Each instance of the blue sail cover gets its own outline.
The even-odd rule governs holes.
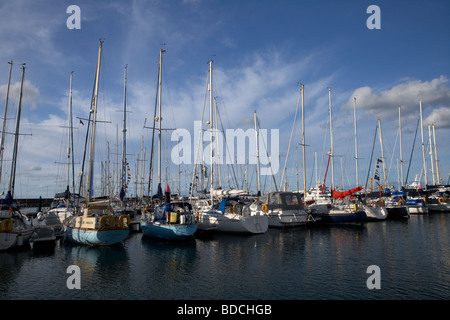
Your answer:
[[[161,185],[162,184],[158,183],[157,192],[153,197],[153,198],[157,198],[162,199],[163,197],[163,195]]]
[[[6,194],[4,199],[0,199],[0,204],[5,205],[11,205],[13,202],[13,198],[10,191],[8,191],[7,194]]]
[[[65,191],[60,193],[56,193],[54,198],[59,199],[63,198],[64,199],[69,199],[70,197],[70,192],[69,187],[68,185]]]
[[[397,195],[402,196],[407,195],[407,192],[403,191],[396,191],[392,192],[392,196],[393,194],[394,196]]]
[[[220,212],[225,213],[225,209],[227,201],[226,199],[223,199],[219,205],[218,211],[222,211]]]
[[[125,196],[125,191],[123,187],[122,187],[120,191],[120,199],[122,202]]]

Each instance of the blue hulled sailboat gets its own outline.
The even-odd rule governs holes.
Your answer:
[[[88,189],[86,201],[82,209],[82,214],[70,217],[64,221],[64,234],[67,240],[80,244],[89,245],[111,245],[119,243],[127,238],[129,234],[130,217],[126,215],[118,216],[114,215],[114,211],[109,201],[91,202],[90,198],[92,190],[93,167],[95,136],[99,75],[102,46],[103,41],[100,40],[98,55],[97,68],[92,107],[92,130],[90,146],[88,184]]]

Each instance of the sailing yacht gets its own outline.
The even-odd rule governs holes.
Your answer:
[[[48,211],[38,213],[38,223],[41,223],[53,228],[57,235],[64,235],[63,224],[64,220],[76,214],[75,202],[74,169],[73,146],[73,133],[72,110],[72,86],[73,72],[70,73],[69,98],[69,115],[68,120],[69,124],[68,129],[67,166],[67,186],[65,192],[56,193]],[[70,186],[70,169],[72,169],[72,186],[73,192],[71,195],[69,184]],[[73,200],[71,200],[71,196],[73,196]]]
[[[210,199],[205,199],[197,201],[194,207],[198,224],[198,228],[201,232],[214,231],[230,233],[257,234],[265,233],[268,229],[269,224],[268,216],[261,211],[254,210],[250,209],[251,203],[246,202],[242,197],[228,197],[220,198],[216,197],[212,203]]]
[[[214,148],[212,147],[213,141],[213,104],[212,59],[209,62],[209,80],[208,89],[209,93],[210,119],[207,123],[211,130],[211,146],[210,150],[211,164],[211,174],[209,199],[199,199],[193,203],[196,214],[199,231],[206,231],[213,230],[221,232],[231,232],[257,234],[266,232],[268,228],[268,216],[251,211],[248,204],[244,205],[243,201],[239,201],[247,192],[243,190],[223,190],[214,188],[214,165],[213,156]],[[193,176],[195,178],[195,171]]]
[[[98,55],[96,77],[94,89],[93,104],[92,113],[93,115],[89,159],[88,189],[86,201],[82,209],[82,215],[70,217],[64,221],[64,233],[67,240],[80,244],[91,245],[111,245],[119,243],[128,237],[130,220],[129,216],[125,215],[118,217],[114,215],[114,211],[109,201],[110,200],[93,202],[90,201],[93,176],[93,165],[95,146],[95,135],[99,76],[103,40],[100,40]]]
[[[155,208],[154,212],[150,213],[145,213],[141,223],[141,228],[144,235],[148,237],[172,240],[182,240],[192,238],[198,227],[192,212],[192,207],[190,203],[186,201],[182,201],[170,202],[170,188],[167,184],[165,191],[166,199],[165,203],[160,205]]]
[[[127,198],[126,200],[129,179],[127,154],[126,149],[126,135],[127,129],[126,125],[127,103],[127,73],[128,65],[126,65],[124,69],[124,91],[123,114],[123,127],[122,131],[123,135],[122,142],[122,155],[121,182],[119,194],[112,198],[112,204],[114,211],[116,215],[127,215],[130,219],[130,229],[133,231],[139,231],[140,227],[139,226],[140,216],[137,212],[133,207],[128,205]]]
[[[169,185],[167,183],[165,191],[165,202],[159,206],[157,206],[153,212],[143,214],[141,218],[140,225],[143,235],[147,237],[177,240],[184,240],[192,237],[197,230],[197,225],[192,213],[192,207],[190,203],[184,202],[171,202],[171,194]],[[162,55],[165,50],[160,50],[159,61],[158,86],[159,108],[159,115],[158,120],[159,124],[158,135],[159,140],[158,151],[158,195],[162,196],[161,183],[161,133],[163,129],[161,127],[162,117],[161,102],[162,62]],[[156,105],[155,112],[156,114]]]
[[[15,247],[21,246],[27,243],[33,233],[34,229],[28,222],[25,216],[20,211],[20,210],[13,205],[13,200],[15,181],[16,165],[17,161],[19,132],[22,101],[25,70],[24,64],[22,67],[22,76],[20,93],[16,121],[15,138],[14,142],[12,166],[10,175],[9,190],[6,195],[5,198],[0,200],[0,251],[6,250]]]
[[[350,222],[361,221],[366,217],[365,213],[356,206],[349,200],[347,196],[353,193],[355,189],[353,189],[340,193],[333,189],[335,185],[334,180],[334,161],[332,119],[331,88],[328,88],[329,96],[329,113],[330,135],[330,150],[328,153],[328,161],[323,184],[317,186],[309,190],[304,192],[304,203],[311,212],[314,217],[320,218],[320,221],[326,223],[330,223]],[[325,183],[327,176],[330,163],[331,161],[331,190],[326,188]]]
[[[27,244],[34,230],[34,229],[28,222],[26,217],[12,203],[11,193],[9,191],[4,199],[0,200],[0,252],[11,248],[23,246],[23,245]]]
[[[317,187],[310,189],[307,193],[304,199],[308,209],[311,210],[311,214],[316,218],[320,218],[320,221],[325,223],[360,222],[366,220],[367,216],[364,206],[360,205],[358,201],[349,199],[349,196],[356,191],[356,189],[360,190],[360,188],[355,188],[341,193],[333,190],[329,191],[325,186],[317,186]]]
[[[119,243],[127,238],[129,234],[129,228],[130,220],[126,215],[122,215],[118,218],[114,215],[114,211],[108,201],[99,201],[97,202],[89,202],[84,205],[83,210],[83,214],[80,216],[74,216],[67,219],[64,223],[65,236],[67,240],[80,244],[91,245],[111,245]]]

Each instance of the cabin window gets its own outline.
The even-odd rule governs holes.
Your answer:
[[[268,204],[270,205],[274,205],[278,204],[278,203],[277,199],[278,200],[276,196],[273,196],[269,198]]]
[[[297,205],[299,204],[299,200],[298,199],[297,194],[289,194],[285,196],[286,205]]]

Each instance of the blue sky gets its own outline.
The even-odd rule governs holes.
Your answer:
[[[163,122],[166,127],[193,129],[193,121],[201,119],[209,59],[214,59],[214,92],[226,128],[251,128],[253,113],[256,109],[262,128],[280,129],[280,157],[285,157],[299,95],[299,83],[305,84],[305,105],[307,156],[307,186],[315,179],[314,156],[316,152],[321,180],[324,174],[324,150],[329,151],[328,112],[328,87],[332,96],[335,184],[349,188],[355,185],[355,161],[353,117],[353,98],[357,96],[359,183],[364,184],[368,173],[370,155],[377,119],[381,119],[385,157],[389,172],[389,183],[397,185],[399,152],[398,129],[398,107],[402,105],[402,136],[404,171],[406,176],[419,110],[419,99],[423,100],[424,132],[428,142],[428,124],[435,123],[440,177],[446,184],[449,172],[450,86],[450,3],[445,0],[421,1],[365,1],[361,0],[331,1],[220,1],[216,0],[140,1],[0,1],[0,106],[3,115],[10,60],[14,60],[8,127],[9,133],[13,129],[20,77],[20,63],[27,63],[21,130],[21,138],[15,197],[50,197],[65,187],[65,168],[57,162],[65,162],[66,130],[60,127],[67,125],[69,74],[74,70],[73,91],[74,117],[87,118],[95,70],[99,39],[104,38],[99,107],[99,117],[112,123],[99,125],[99,150],[96,156],[97,165],[107,160],[106,145],[115,154],[117,125],[121,134],[124,66],[128,64],[128,86],[127,151],[133,179],[143,135],[147,167],[150,150],[150,130],[143,129],[144,121],[153,117],[159,50],[164,47]],[[66,25],[68,5],[77,4],[81,10],[81,29],[69,30]],[[421,138],[419,130],[408,181],[421,172],[422,161]],[[381,30],[366,28],[367,7],[378,4],[381,14]],[[75,161],[81,163],[85,128],[75,121]],[[295,150],[290,153],[287,170],[289,187],[296,189]],[[189,183],[192,166],[183,166],[182,189]],[[301,141],[301,119],[297,118],[294,139]],[[2,191],[9,176],[10,161],[5,161]],[[7,140],[6,160],[10,160],[12,142]],[[427,154],[428,182],[431,183],[430,158]],[[373,157],[381,157],[378,139]],[[171,165],[170,171],[174,176],[177,169]],[[303,184],[300,171],[300,189]],[[254,173],[250,178],[254,186]]]

